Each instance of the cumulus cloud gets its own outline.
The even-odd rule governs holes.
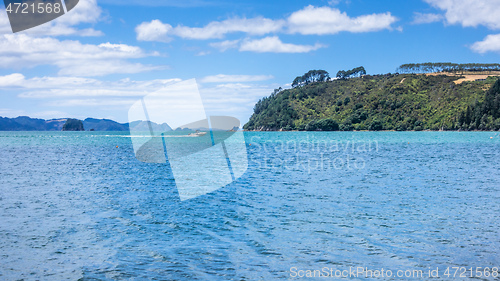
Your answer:
[[[268,80],[274,78],[272,75],[230,75],[218,74],[220,75],[207,76],[201,79],[200,82],[205,83],[225,83],[244,82],[248,82],[263,81]]]
[[[172,25],[162,23],[160,20],[153,20],[150,22],[144,22],[137,26],[135,29],[137,36],[137,40],[142,41],[147,41],[168,42],[172,39],[168,36],[168,32],[172,30]]]
[[[9,75],[4,76],[0,76],[0,87],[4,87],[21,86],[25,80],[25,76],[19,73],[14,73]]]
[[[77,6],[66,14],[54,20],[36,27],[23,31],[22,34],[28,34],[32,36],[65,36],[69,35],[84,36],[100,36],[105,35],[100,31],[91,28],[80,29],[76,27],[82,24],[92,24],[98,22],[102,15],[102,10],[97,4],[96,0],[80,0]],[[7,34],[13,33],[9,23],[7,14],[4,10],[0,10],[0,33]]]
[[[152,66],[129,62],[128,59],[142,58],[156,54],[148,54],[138,47],[121,44],[104,43],[99,45],[83,44],[78,41],[67,40],[61,41],[54,38],[36,38],[21,34],[8,34],[4,35],[0,35],[0,67],[17,69],[22,68],[31,68],[40,65],[54,65],[58,67],[60,75],[88,76],[99,76],[116,73],[135,73],[159,69],[160,67],[156,66]]]
[[[471,48],[474,51],[480,53],[484,53],[493,51],[494,52],[500,52],[500,34],[495,34],[497,35],[489,35],[482,41],[477,42],[472,45]]]
[[[239,49],[241,51],[247,51],[263,53],[265,52],[280,53],[305,53],[319,49],[326,46],[321,44],[309,45],[298,45],[294,44],[284,43],[276,36],[266,37],[261,39],[251,40],[244,40]]]
[[[420,13],[416,12],[415,14],[414,12],[414,17],[413,24],[425,24],[442,21],[444,19],[443,15],[430,13]]]
[[[262,35],[280,31],[284,25],[284,21],[278,19],[277,21],[261,17],[249,19],[243,18],[235,18],[226,20],[219,22],[212,22],[205,26],[200,28],[195,27],[177,26],[173,31],[174,34],[182,38],[189,39],[218,39],[223,38],[226,34],[240,32],[252,35]]]
[[[500,4],[498,0],[477,0],[473,1],[465,0],[424,0],[429,4],[441,10],[445,11],[445,18],[448,24],[460,24],[465,27],[475,27],[479,25],[485,26],[491,29],[500,29]]]
[[[197,39],[201,40],[212,39],[218,39],[223,38],[226,34],[239,32],[254,35],[261,35],[279,31],[281,30],[284,23],[283,21],[276,21],[261,17],[249,19],[243,18],[235,18],[222,21],[214,21],[203,27],[190,27],[179,25],[174,28],[169,24],[163,23],[159,20],[154,20],[150,22],[144,22],[136,27],[137,40],[144,41],[154,41],[167,42],[170,40],[169,35],[174,35],[186,39]]]
[[[289,32],[294,33],[298,33],[308,35],[314,34],[316,35],[335,34],[343,31],[356,33],[363,32],[372,32],[387,29],[391,29],[391,25],[398,20],[396,17],[392,16],[390,12],[379,14],[362,15],[358,17],[352,18],[345,13],[335,8],[327,7],[316,7],[309,5],[303,9],[292,13],[288,19],[288,24]]]
[[[297,33],[305,35],[320,35],[335,34],[343,31],[356,33],[363,32],[373,32],[392,28],[391,25],[398,20],[389,13],[363,15],[356,17],[350,17],[346,14],[335,8],[329,7],[317,7],[310,5],[303,9],[292,13],[288,18],[275,20],[262,17],[250,18],[234,18],[221,21],[213,21],[202,27],[191,27],[180,25],[173,27],[169,24],[156,20],[141,23],[136,29],[137,39],[143,41],[154,41],[167,42],[174,36],[186,39],[196,39],[200,40],[215,39],[220,39],[231,33],[243,33],[247,36],[261,36],[276,33]],[[211,44],[222,51],[232,48],[236,48],[239,44],[239,40],[230,40]]]

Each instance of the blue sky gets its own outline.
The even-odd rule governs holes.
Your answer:
[[[208,114],[235,116],[245,123],[251,114],[256,101],[279,87],[287,88],[293,79],[311,69],[325,69],[334,77],[338,70],[364,66],[369,74],[392,73],[400,64],[415,62],[473,62],[498,63],[500,56],[500,0],[424,0],[390,1],[357,0],[317,1],[259,1],[195,0],[181,1],[159,0],[80,0],[79,5],[67,14],[51,22],[13,35],[4,9],[0,11],[0,93],[2,97],[0,116],[14,117],[24,115],[46,119],[60,117],[95,118],[108,118],[127,123],[127,113],[130,106],[144,95],[176,82],[196,78]]]

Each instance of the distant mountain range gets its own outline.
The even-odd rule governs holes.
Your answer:
[[[95,131],[128,131],[129,129],[129,124],[127,123],[119,123],[115,121],[107,119],[100,119],[88,118],[84,120],[83,121],[84,129],[88,131],[92,130]]]
[[[135,121],[128,124],[127,125],[127,129],[128,131],[128,127],[132,127],[134,131],[141,131],[146,132],[150,130],[150,129],[154,132],[163,132],[172,131],[171,127],[167,124],[166,123],[160,124],[148,121]]]
[[[47,120],[27,117],[28,116],[19,116],[21,117],[12,118],[0,117],[0,131],[61,131],[68,118],[64,118]],[[129,131],[129,126],[130,126],[137,130],[149,131],[150,127],[155,131],[170,131],[172,130],[168,124],[157,124],[153,122],[141,121],[137,121],[130,123],[119,123],[115,121],[107,119],[102,119],[88,118],[82,121],[85,131]]]
[[[32,118],[25,116],[19,116],[21,117],[11,118],[0,117],[0,131],[61,131],[63,126],[68,119],[54,119],[48,120]]]

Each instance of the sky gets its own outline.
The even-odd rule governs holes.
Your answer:
[[[244,124],[252,114],[254,105],[260,98],[270,95],[277,87],[289,88],[294,78],[312,69],[325,69],[333,78],[338,71],[364,66],[368,74],[393,73],[400,64],[421,62],[499,63],[500,56],[500,0],[407,0],[403,1],[385,0],[252,1],[226,0],[80,0],[79,4],[71,11],[55,20],[31,29],[13,34],[4,8],[0,12],[0,116],[7,117],[27,116],[46,119],[69,117],[83,119],[87,117],[112,119],[121,122],[128,122],[128,110],[138,100],[146,95],[178,82],[196,79],[207,114],[234,116]]]

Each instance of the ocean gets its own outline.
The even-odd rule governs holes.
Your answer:
[[[308,276],[312,280],[339,279],[366,280],[365,275],[352,275],[353,270],[379,275],[380,279],[428,279],[436,274],[441,278],[478,277],[477,270],[493,281],[500,268],[500,137],[497,132],[245,132],[248,166],[246,172],[233,182],[208,194],[181,201],[169,164],[142,163],[136,159],[130,136],[121,132],[0,132],[0,280],[285,280]]]

